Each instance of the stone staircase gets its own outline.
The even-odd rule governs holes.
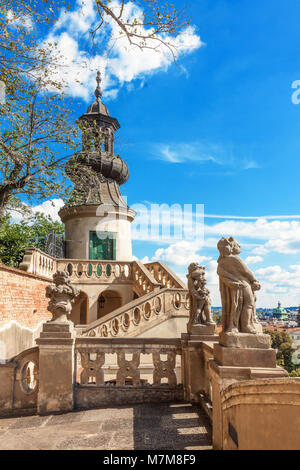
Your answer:
[[[151,263],[144,265],[139,262],[133,262],[133,274],[134,290],[140,294],[140,297],[128,303],[84,327],[81,326],[76,330],[84,336],[99,337],[136,337],[170,318],[181,317],[188,317],[189,309],[189,302],[188,291],[182,281],[164,264],[159,262]]]
[[[136,337],[146,332],[152,328],[171,318],[182,317],[188,317],[189,311],[189,302],[188,291],[184,283],[162,262],[153,262],[144,264],[138,260],[134,261],[94,260],[56,259],[34,248],[30,248],[26,251],[23,261],[20,265],[20,269],[32,274],[43,277],[51,282],[54,274],[57,270],[63,270],[69,273],[71,282],[84,290],[85,286],[92,284],[97,285],[126,285],[135,292],[138,298],[128,303],[97,320],[87,325],[78,325],[76,328],[78,335],[100,337]]]
[[[165,288],[144,295],[125,305],[115,310],[102,318],[91,323],[84,328],[81,326],[76,329],[84,336],[99,337],[136,337],[170,318],[179,317],[188,317],[188,291],[176,289],[169,289]]]

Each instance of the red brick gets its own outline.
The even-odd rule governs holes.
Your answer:
[[[45,295],[45,288],[50,282],[44,278],[27,273],[18,269],[11,268],[1,264],[0,269],[0,320],[9,320],[13,319],[17,321],[21,324],[32,328],[42,321],[50,320],[51,314],[47,310],[48,300]],[[32,314],[35,309],[36,313]]]

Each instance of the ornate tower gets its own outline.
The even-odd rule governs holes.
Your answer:
[[[99,71],[96,78],[97,84],[95,95],[96,99],[88,108],[87,112],[79,118],[78,124],[82,132],[82,150],[74,155],[66,164],[66,173],[75,185],[67,205],[62,208],[59,214],[65,226],[66,236],[66,257],[74,259],[90,259],[131,260],[132,256],[130,224],[134,220],[135,212],[127,206],[120,192],[120,186],[129,179],[128,165],[118,156],[114,155],[114,134],[120,127],[117,119],[110,116],[106,106],[101,102],[102,92],[100,87],[101,79]]]

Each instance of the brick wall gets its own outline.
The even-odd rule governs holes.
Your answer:
[[[42,321],[45,321],[53,317],[47,309],[49,299],[45,298],[45,288],[50,282],[44,278],[33,275],[20,270],[8,267],[0,263],[0,322],[5,321],[14,320],[23,325],[32,328]]]

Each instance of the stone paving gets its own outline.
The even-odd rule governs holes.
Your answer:
[[[32,416],[0,419],[0,450],[96,450],[191,450],[206,450],[211,449],[211,430],[209,421],[202,409],[195,405],[181,403],[183,404],[146,404],[123,407],[105,408],[67,413],[67,414],[44,416]]]

